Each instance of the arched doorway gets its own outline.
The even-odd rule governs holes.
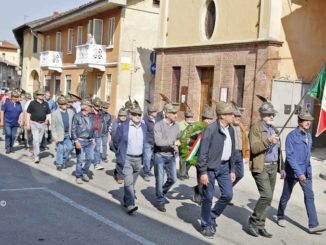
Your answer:
[[[41,87],[41,83],[39,79],[39,75],[37,71],[35,70],[34,69],[31,73],[31,77],[33,82],[33,91],[35,91],[39,89]]]

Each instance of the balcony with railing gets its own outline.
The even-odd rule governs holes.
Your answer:
[[[77,49],[76,56],[75,65],[82,67],[94,68],[98,69],[102,71],[105,71],[106,59],[106,46],[104,45],[92,44],[85,44],[76,47]]]
[[[62,72],[62,65],[63,67],[62,58],[62,52],[54,51],[44,51],[40,53],[40,65],[41,69],[56,70],[54,71]]]

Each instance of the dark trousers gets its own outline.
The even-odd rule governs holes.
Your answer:
[[[201,223],[202,227],[206,227],[215,224],[215,219],[220,216],[223,211],[226,207],[228,203],[232,200],[233,196],[232,183],[230,176],[229,169],[229,162],[220,165],[217,171],[209,171],[207,172],[209,180],[208,186],[203,186],[203,194],[201,212]],[[212,200],[215,193],[215,180],[217,180],[220,189],[221,195],[217,202],[216,202],[214,207],[212,209]]]
[[[288,202],[291,196],[294,186],[299,182],[300,185],[304,193],[304,200],[309,222],[309,228],[313,228],[318,226],[319,224],[315,205],[314,200],[314,193],[312,187],[312,179],[308,179],[304,182],[297,180],[299,179],[289,178],[285,178],[284,183],[283,190],[278,209],[278,214],[277,214],[279,219],[284,219],[285,217],[285,210]]]
[[[260,197],[255,206],[254,211],[249,220],[250,224],[255,227],[264,228],[266,219],[267,213],[272,201],[273,197],[274,189],[276,181],[277,171],[278,164],[272,164],[270,165],[265,165],[262,173],[252,173],[253,176],[260,195]]]
[[[4,126],[5,138],[5,146],[6,150],[9,150],[13,148],[13,145],[15,140],[18,127],[19,126],[15,126],[8,124],[10,123],[6,123]]]
[[[235,150],[234,159],[235,157],[235,171],[236,179],[233,183],[233,187],[234,186],[243,178],[244,174],[243,157],[242,151],[240,150]]]

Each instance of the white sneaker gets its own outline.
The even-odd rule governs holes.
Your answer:
[[[94,166],[95,170],[103,170],[104,168],[102,165],[98,164]]]
[[[16,140],[13,145],[13,146],[17,147],[15,146],[19,146],[19,144]]]
[[[39,157],[35,157],[34,159],[34,163],[37,164],[39,164],[40,160]]]
[[[86,182],[89,182],[89,178],[87,174],[82,174],[82,175],[81,179]]]

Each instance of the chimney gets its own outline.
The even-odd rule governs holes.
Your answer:
[[[58,16],[60,13],[58,11],[54,11],[53,14],[53,16]]]

